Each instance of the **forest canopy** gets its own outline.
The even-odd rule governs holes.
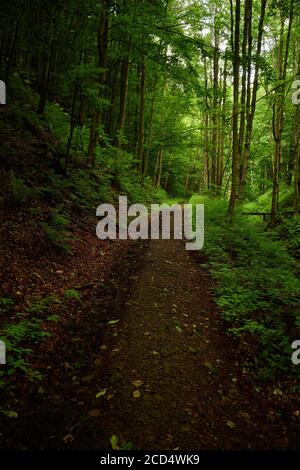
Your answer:
[[[253,200],[267,191],[271,193],[270,210],[275,221],[280,191],[289,188],[293,195],[293,208],[296,213],[299,201],[299,107],[292,103],[293,84],[299,77],[299,3],[291,0],[235,1],[150,0],[52,1],[2,1],[1,53],[0,71],[4,81],[8,84],[8,96],[16,90],[14,71],[18,71],[22,80],[36,91],[38,115],[50,114],[53,119],[59,119],[58,109],[62,109],[68,116],[64,123],[66,133],[60,162],[65,172],[77,165],[95,168],[99,166],[112,178],[126,186],[123,175],[129,166],[142,182],[148,181],[174,196],[188,196],[198,191],[229,197],[232,214],[238,201]]]

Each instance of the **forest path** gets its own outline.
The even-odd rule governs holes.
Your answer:
[[[101,437],[96,422],[90,423],[90,434],[98,435],[97,445],[104,449],[112,435],[116,435],[121,446],[131,441],[134,449],[223,449],[284,447],[286,443],[284,426],[280,423],[280,434],[271,403],[265,402],[261,389],[255,387],[240,368],[231,343],[226,335],[209,291],[210,279],[197,258],[186,251],[182,240],[157,240],[151,242],[143,255],[145,260],[139,272],[134,273],[131,291],[119,322],[111,324],[99,348],[111,351],[107,368],[109,372],[103,385],[106,394],[98,400],[99,418],[101,425]],[[79,426],[78,434],[88,438],[86,426]]]
[[[97,271],[99,260],[95,255],[99,247],[94,245],[93,236],[88,238],[80,258],[80,266],[84,266],[84,274],[89,267],[95,280],[96,288],[87,288],[81,299],[69,307],[67,322],[46,342],[37,357],[37,366],[43,375],[43,381],[22,387],[7,396],[7,406],[18,412],[18,419],[4,417],[0,432],[0,447],[13,449],[111,449],[111,437],[116,436],[120,449],[131,443],[133,449],[161,450],[246,449],[285,448],[289,445],[295,446],[299,438],[288,433],[289,415],[281,406],[281,396],[274,392],[272,384],[261,384],[243,368],[244,358],[239,355],[238,345],[227,335],[211,295],[214,286],[203,264],[204,260],[200,252],[187,252],[181,240],[154,240],[146,243],[126,242],[127,252],[119,252],[116,266],[105,265],[106,279],[100,282],[103,266]],[[107,242],[101,260],[109,258],[105,254],[120,248],[119,242]],[[91,242],[95,253],[89,254]]]

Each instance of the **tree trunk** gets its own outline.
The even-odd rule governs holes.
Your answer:
[[[279,172],[282,149],[282,135],[284,120],[284,106],[286,85],[285,84],[289,51],[289,47],[293,17],[294,0],[291,0],[290,7],[289,22],[287,36],[284,50],[284,40],[285,18],[284,12],[281,10],[281,24],[280,39],[278,49],[277,65],[278,75],[278,81],[283,84],[276,90],[275,101],[273,107],[273,133],[275,144],[275,149],[273,167],[273,183],[272,194],[271,217],[271,225],[275,225],[276,213],[278,208],[279,186]]]
[[[51,43],[50,48],[49,60],[47,55],[45,58],[45,63],[44,65],[45,69],[45,73],[43,81],[42,90],[40,96],[38,108],[37,113],[43,115],[45,108],[48,96],[49,91],[50,81],[52,69],[53,59],[55,50],[54,46],[54,42],[52,39]]]
[[[219,133],[218,129],[219,123],[218,119],[219,115],[218,105],[219,101],[219,52],[220,32],[218,24],[218,12],[216,7],[214,17],[214,47],[213,70],[213,98],[212,121],[212,140],[211,171],[211,181],[212,189],[214,193],[216,192],[218,176],[217,175],[218,161],[219,157],[218,150],[218,141]]]
[[[223,96],[222,101],[222,105],[220,109],[221,115],[220,120],[221,120],[220,143],[220,151],[219,160],[218,175],[217,190],[217,194],[220,195],[221,191],[224,172],[224,163],[225,141],[225,125],[226,121],[227,103],[227,62],[225,59],[224,65],[223,88],[222,92]]]
[[[65,162],[65,173],[67,173],[70,156],[70,151],[73,138],[74,130],[77,124],[77,120],[75,118],[75,108],[78,91],[78,87],[77,84],[75,84],[73,93],[72,106],[70,120],[70,128],[68,140],[67,144],[67,148]]]
[[[153,181],[156,188],[160,187],[161,174],[162,170],[163,151],[162,147],[158,148],[156,163]]]
[[[293,141],[293,183],[294,187],[293,204],[294,213],[297,214],[299,213],[299,193],[300,187],[299,189],[300,183],[299,175],[300,165],[300,104],[296,105],[294,118]],[[297,79],[300,79],[300,49],[298,49],[297,58],[298,62],[297,73]]]
[[[122,145],[124,127],[125,123],[126,110],[128,90],[128,84],[129,62],[129,57],[127,57],[122,61],[121,72],[120,95],[120,107],[118,120],[116,134],[114,143],[120,150]]]
[[[208,83],[207,66],[207,62],[205,57],[204,60],[204,65],[205,87],[205,112],[204,127],[205,127],[204,134],[204,144],[205,148],[204,155],[204,183],[206,190],[210,189],[210,169],[209,146],[209,123],[208,100]]]
[[[139,121],[138,144],[138,154],[137,154],[139,165],[139,169],[141,177],[143,177],[144,171],[144,140],[145,108],[145,88],[146,72],[144,60],[141,65],[140,86],[140,98],[139,117]]]
[[[98,96],[99,98],[103,97],[103,88],[106,81],[106,75],[107,57],[108,37],[109,15],[108,7],[109,7],[110,0],[101,0],[101,7],[102,9],[99,21],[98,38],[98,64],[100,68],[104,70],[100,75],[98,79],[99,85],[99,89]],[[100,123],[102,119],[102,109],[98,107],[94,113],[92,119],[90,130],[90,135],[88,152],[87,159],[87,165],[93,167],[95,162],[95,155],[96,145],[98,138],[98,130]]]
[[[250,14],[250,6],[251,0],[245,0],[244,13],[244,26],[242,48],[242,76],[241,99],[240,126],[239,131],[239,183],[240,183],[242,172],[243,160],[242,156],[243,152],[245,137],[245,130],[246,102],[249,95],[247,86],[250,85],[247,79],[248,77],[248,64],[247,53],[251,55],[251,50],[246,49],[249,44],[249,36],[251,36],[251,24],[252,18]]]
[[[242,200],[244,197],[247,180],[250,154],[250,149],[252,137],[253,125],[255,115],[258,86],[259,78],[259,61],[261,54],[263,31],[265,15],[267,0],[262,0],[258,34],[258,38],[256,54],[256,59],[254,79],[253,87],[252,92],[252,98],[248,97],[247,102],[251,100],[251,105],[250,109],[247,109],[247,120],[245,140],[243,152],[242,157],[242,167],[240,185],[240,192],[239,196]],[[248,67],[248,84],[251,80],[251,61]],[[248,49],[252,49],[252,45],[249,44]],[[250,41],[250,35],[249,38]]]
[[[238,175],[239,153],[239,144],[238,121],[239,99],[239,68],[240,62],[239,53],[240,31],[240,0],[236,0],[235,17],[235,24],[234,47],[233,64],[234,86],[233,114],[232,125],[233,146],[232,157],[231,189],[231,191],[229,206],[229,214],[232,216],[235,210],[237,198],[238,184]]]

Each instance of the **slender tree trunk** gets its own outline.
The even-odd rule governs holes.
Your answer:
[[[299,214],[299,203],[300,181],[299,175],[300,167],[300,104],[296,105],[294,118],[293,141],[293,183],[294,187],[293,204],[293,209],[295,214]],[[298,62],[297,73],[297,78],[300,79],[300,49],[298,49],[297,58]]]
[[[11,64],[15,54],[16,44],[18,36],[20,23],[19,20],[16,25],[12,45],[9,54],[8,59],[6,65],[5,82],[7,83],[9,79],[10,70]]]
[[[284,120],[284,107],[286,86],[285,84],[289,51],[289,47],[293,17],[294,0],[291,0],[290,7],[289,22],[285,47],[284,45],[285,16],[283,10],[281,13],[281,26],[280,39],[278,49],[277,65],[278,73],[278,79],[282,84],[276,92],[274,105],[273,106],[273,134],[275,142],[275,148],[273,168],[273,183],[272,194],[271,217],[271,224],[274,225],[276,220],[276,213],[278,208],[279,186],[279,173],[282,149],[282,135]]]
[[[250,4],[251,0],[245,0],[244,13],[244,26],[242,48],[242,65],[241,98],[240,126],[239,129],[239,184],[241,179],[243,162],[242,156],[243,152],[245,135],[245,128],[246,106],[246,101],[248,94],[247,84],[249,85],[247,78],[248,78],[248,65],[247,52],[251,54],[251,51],[246,50],[249,43],[249,33],[251,36],[251,21],[252,19],[250,15]]]
[[[112,64],[111,67],[111,72],[109,75],[109,83],[106,84],[110,92],[109,97],[110,105],[105,114],[105,133],[109,136],[112,141],[115,139],[115,135],[114,120],[116,104],[117,90],[119,83],[118,77],[119,73],[118,67],[119,61],[115,60]]]
[[[127,56],[122,62],[121,71],[120,94],[120,107],[116,134],[114,144],[120,149],[122,145],[123,134],[124,130],[126,113],[126,109],[128,92],[128,85],[129,63],[129,59]]]
[[[156,164],[155,167],[154,176],[153,181],[156,188],[160,187],[161,174],[162,170],[163,152],[163,151],[162,147],[159,147],[157,154]]]
[[[72,106],[70,120],[70,128],[68,140],[67,144],[67,148],[65,162],[65,173],[67,173],[70,157],[70,151],[74,133],[74,130],[77,124],[77,121],[75,117],[75,108],[77,96],[79,89],[77,84],[75,84],[73,92]]]
[[[109,7],[110,0],[101,0],[101,7],[102,9],[99,22],[98,37],[98,63],[100,68],[104,70],[100,75],[98,80],[99,84],[99,89],[98,96],[100,99],[103,95],[103,88],[106,81],[106,75],[107,57],[108,37],[109,15],[108,7]],[[98,138],[98,131],[101,120],[102,120],[102,109],[99,108],[94,112],[90,129],[90,135],[88,152],[87,159],[87,165],[93,167],[95,162],[95,157],[96,145]]]
[[[165,177],[164,184],[164,186],[163,184],[165,190],[167,191],[168,187],[168,184],[170,172],[172,158],[172,154],[170,154],[169,157],[168,164]]]
[[[146,70],[144,60],[141,65],[140,86],[140,97],[139,118],[139,122],[138,145],[138,152],[137,157],[138,157],[140,173],[141,177],[143,177],[144,171],[144,151],[145,119],[145,90]]]
[[[52,39],[51,43],[50,48],[49,60],[47,56],[45,59],[45,71],[44,82],[42,87],[42,91],[40,95],[39,103],[37,112],[42,115],[44,112],[48,96],[49,91],[50,81],[52,70],[53,60],[55,51],[54,42]]]
[[[220,141],[220,151],[219,162],[220,160],[218,174],[217,194],[220,195],[221,191],[224,172],[224,163],[225,141],[225,125],[226,121],[227,103],[227,62],[226,59],[224,65],[223,88],[222,92],[223,96],[222,101],[222,105],[220,110],[221,114],[220,118],[221,122]]]
[[[262,43],[264,24],[267,0],[262,0],[260,18],[258,32],[258,39],[256,53],[256,60],[252,93],[252,97],[250,97],[251,67],[251,58],[248,67],[248,86],[247,109],[247,119],[245,141],[242,156],[242,165],[239,196],[241,200],[244,198],[247,181],[249,163],[251,142],[252,138],[253,124],[255,115],[257,95],[259,79],[259,62],[261,54]],[[248,51],[252,50],[252,33],[250,33],[249,38]],[[251,106],[249,105],[251,100]]]
[[[156,68],[154,81],[152,98],[151,103],[150,115],[149,120],[149,131],[147,140],[147,144],[145,152],[144,163],[144,168],[143,175],[147,177],[149,162],[150,152],[153,134],[153,125],[155,110],[156,93],[158,78],[158,64],[156,64]]]
[[[300,106],[298,105],[296,110],[295,117],[295,122],[294,145],[294,150],[293,173],[293,180],[294,188],[293,205],[294,213],[297,214],[299,213],[299,193],[300,187],[299,189],[300,183],[299,173],[300,167],[300,130],[299,126],[300,118]]]
[[[208,84],[207,63],[206,58],[204,58],[204,65],[205,87],[205,114],[204,127],[205,127],[204,134],[204,144],[205,148],[204,155],[204,181],[205,187],[208,191],[210,188],[210,170],[209,147],[209,122],[208,99]]]
[[[238,122],[239,100],[239,68],[240,62],[239,53],[240,31],[240,0],[236,0],[235,17],[235,26],[234,47],[233,64],[234,86],[233,116],[232,123],[233,146],[232,157],[231,191],[229,206],[229,214],[233,215],[235,210],[237,198],[238,184],[238,175],[239,153],[239,143]]]
[[[220,32],[218,24],[218,13],[217,8],[215,8],[214,19],[214,47],[213,70],[213,98],[212,121],[212,153],[211,158],[212,162],[211,169],[211,183],[213,192],[215,193],[217,188],[218,172],[217,173],[219,155],[218,152],[218,144],[219,130],[218,132],[219,123],[218,119],[219,113],[218,107],[219,99],[219,52]]]

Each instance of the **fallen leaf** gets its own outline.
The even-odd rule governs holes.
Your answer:
[[[241,411],[237,414],[239,414],[239,416],[247,420],[248,421],[249,421],[251,417],[249,413],[247,412]]]
[[[227,426],[231,428],[235,428],[236,425],[231,421],[229,419],[226,423]]]
[[[102,397],[106,394],[107,390],[108,389],[103,389],[96,394],[96,398],[98,398]]]
[[[113,325],[117,324],[120,320],[118,319],[116,320],[112,320],[107,322],[108,325]]]
[[[136,380],[131,383],[137,388],[141,386],[142,384],[143,386],[143,381],[139,380]]]
[[[113,450],[119,450],[118,441],[118,437],[116,435],[112,435],[110,439],[111,446]]]
[[[18,413],[15,411],[11,410],[6,412],[5,411],[5,415],[9,417],[10,418],[16,418],[18,417]]]
[[[63,439],[63,442],[66,444],[72,443],[74,440],[74,436],[71,434],[66,435]]]

